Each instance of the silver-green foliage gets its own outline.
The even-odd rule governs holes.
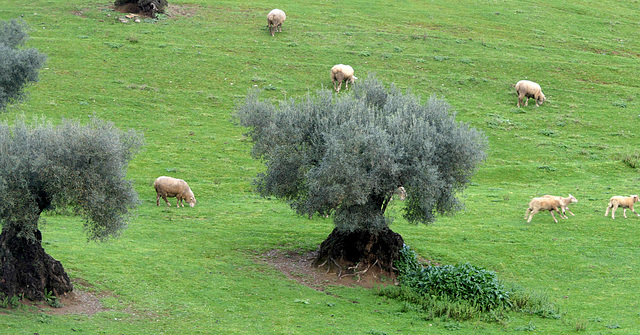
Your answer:
[[[38,71],[45,64],[46,56],[33,48],[20,48],[28,38],[26,31],[26,23],[14,19],[9,21],[0,21],[0,111],[5,109],[10,102],[18,100],[24,97],[24,86],[30,82],[36,82],[38,79]]]
[[[102,240],[115,235],[124,227],[130,210],[138,203],[138,197],[130,181],[125,178],[126,169],[129,161],[142,144],[142,136],[132,130],[124,132],[116,128],[113,124],[93,118],[87,125],[64,119],[56,126],[44,121],[37,121],[32,126],[19,119],[13,126],[0,122],[0,221],[4,229],[12,229],[22,236],[33,238],[41,211],[59,208],[67,208],[86,219],[84,227],[90,239]]]
[[[253,90],[239,107],[237,115],[241,124],[249,128],[248,135],[254,143],[252,153],[254,157],[263,159],[267,167],[266,172],[259,174],[256,179],[257,190],[263,196],[274,196],[288,201],[300,215],[333,214],[336,227],[343,231],[367,230],[374,233],[388,226],[389,220],[383,212],[398,186],[404,186],[408,194],[403,216],[410,222],[427,224],[435,220],[435,214],[451,213],[462,208],[456,196],[467,185],[479,162],[485,158],[486,139],[483,134],[463,123],[456,121],[450,107],[444,100],[432,97],[424,104],[410,92],[404,94],[393,85],[387,89],[375,77],[369,77],[353,87],[351,94],[334,94],[329,90],[319,91],[316,96],[308,95],[299,100],[282,101],[277,105],[259,98],[259,93]]]

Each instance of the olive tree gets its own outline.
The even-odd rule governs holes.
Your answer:
[[[38,79],[38,71],[45,64],[46,57],[37,50],[33,48],[20,48],[28,38],[26,23],[14,19],[9,21],[0,21],[0,111],[5,109],[9,103],[20,100],[25,97],[24,88],[29,82],[36,82]]]
[[[84,125],[72,120],[64,120],[57,126],[40,119],[30,126],[22,119],[17,120],[14,125],[0,122],[0,222],[2,226],[0,237],[0,292],[7,296],[21,295],[32,300],[43,300],[46,291],[57,295],[71,291],[73,287],[61,264],[46,253],[41,244],[42,238],[38,225],[42,212],[58,209],[64,209],[85,219],[84,229],[89,239],[102,241],[115,236],[124,228],[132,210],[138,203],[137,194],[125,176],[129,161],[142,144],[142,136],[132,130],[122,132],[110,123],[93,118],[88,124]]]
[[[321,245],[315,263],[340,265],[359,264],[370,266],[377,263],[384,269],[391,270],[403,243],[402,237],[388,229],[392,219],[384,213],[396,190],[401,186],[405,188],[407,195],[402,215],[410,222],[428,224],[435,220],[435,216],[453,213],[461,209],[462,204],[457,197],[469,182],[478,165],[485,157],[486,139],[483,134],[464,123],[456,121],[451,108],[444,100],[432,97],[425,103],[409,92],[403,93],[393,85],[389,89],[372,76],[355,86],[350,94],[334,94],[329,90],[320,91],[314,96],[308,95],[297,101],[292,99],[277,104],[261,99],[257,91],[250,92],[238,108],[237,117],[241,124],[249,129],[246,135],[253,141],[252,156],[263,160],[267,169],[255,178],[256,191],[264,197],[273,196],[287,201],[298,214],[306,216],[332,216],[336,228]]]

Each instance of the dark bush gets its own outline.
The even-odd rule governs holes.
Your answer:
[[[139,12],[149,15],[154,16],[158,13],[164,13],[166,8],[168,5],[168,0],[115,0],[114,5],[116,7],[127,6],[125,5],[132,4],[137,6]]]

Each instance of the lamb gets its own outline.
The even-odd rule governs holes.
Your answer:
[[[184,207],[183,200],[187,202],[190,207],[194,207],[196,203],[196,200],[192,191],[188,185],[184,180],[165,176],[161,176],[156,179],[154,183],[154,187],[157,193],[157,197],[156,202],[158,207],[160,197],[162,197],[168,206],[171,206],[166,197],[177,197],[177,202],[176,207]]]
[[[352,67],[348,65],[338,64],[333,66],[331,70],[331,78],[335,91],[339,93],[343,80],[345,83],[346,89],[348,89],[348,84],[351,83],[353,84],[357,77],[354,76],[354,71]]]
[[[564,198],[566,197],[548,195],[544,195],[543,198],[554,198],[559,200],[560,202],[561,207],[562,211],[562,215],[564,215],[564,218],[568,218],[565,213],[565,211],[570,213],[572,216],[576,216],[568,209],[568,205],[571,203],[577,203],[578,201],[575,197],[570,194],[569,193],[569,197]]]
[[[559,199],[549,197],[545,198],[544,196],[539,198],[534,198],[530,201],[529,206],[525,214],[525,219],[528,217],[527,223],[531,221],[533,216],[540,211],[548,210],[551,214],[555,222],[558,223],[558,222],[553,213],[555,211],[562,216],[561,212],[557,209],[562,206]]]
[[[278,31],[282,33],[282,23],[286,20],[286,16],[285,12],[279,9],[274,9],[268,13],[267,17],[268,25],[267,25],[270,31],[271,36],[274,36],[274,33]]]
[[[637,195],[632,195],[629,197],[617,196],[611,197],[608,206],[605,213],[605,218],[608,214],[610,209],[612,209],[612,219],[615,219],[615,212],[618,207],[623,207],[623,214],[624,218],[627,218],[626,213],[626,209],[629,208],[632,212],[638,216],[640,216],[640,214],[636,213],[633,208],[633,203],[640,201],[639,196]]]
[[[537,108],[540,104],[543,104],[546,98],[544,94],[542,93],[540,85],[534,82],[527,80],[520,80],[515,86],[516,91],[518,95],[518,101],[517,105],[519,108],[522,103],[524,98],[526,98],[524,106],[527,106],[529,98],[533,98],[536,100],[536,104]]]

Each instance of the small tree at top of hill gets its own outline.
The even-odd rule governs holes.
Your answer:
[[[114,5],[117,8],[124,8],[126,11],[134,13],[142,13],[154,17],[158,13],[164,13],[165,9],[168,4],[168,0],[115,0]]]
[[[128,162],[142,143],[142,136],[132,131],[124,132],[115,128],[113,124],[94,119],[86,126],[66,119],[57,127],[43,121],[31,126],[19,119],[13,126],[0,122],[0,222],[2,226],[0,241],[0,293],[9,296],[20,295],[32,300],[42,300],[45,296],[45,291],[60,295],[72,290],[72,285],[61,264],[46,253],[41,245],[42,239],[37,223],[42,212],[59,208],[66,208],[86,219],[84,226],[90,240],[103,240],[116,235],[124,228],[129,212],[138,202],[137,194],[125,176]]]
[[[26,23],[16,20],[9,21],[0,21],[0,111],[4,110],[9,103],[20,100],[25,95],[23,90],[25,85],[30,82],[36,82],[38,79],[38,71],[44,64],[46,59],[46,55],[39,53],[35,48],[21,49],[28,37],[26,30]]]
[[[257,92],[250,93],[238,109],[237,115],[241,124],[249,128],[248,135],[254,143],[252,156],[263,159],[266,165],[266,172],[259,174],[254,182],[261,196],[274,196],[287,201],[301,215],[332,215],[336,228],[322,244],[315,264],[361,264],[368,266],[378,263],[384,270],[391,270],[403,242],[402,238],[388,228],[391,221],[384,213],[397,187],[404,186],[407,194],[403,215],[410,223],[433,223],[436,214],[452,213],[462,208],[456,197],[467,185],[477,166],[485,157],[486,138],[481,133],[465,124],[456,121],[450,107],[445,101],[432,97],[424,105],[410,93],[404,94],[393,85],[388,89],[371,76],[353,88],[351,95],[334,95],[328,90],[319,92],[316,97],[306,96],[300,101],[288,100],[275,105],[260,99]]]

